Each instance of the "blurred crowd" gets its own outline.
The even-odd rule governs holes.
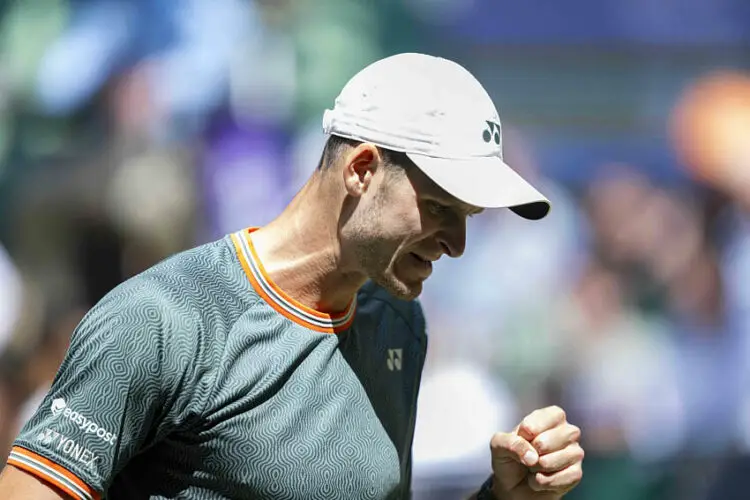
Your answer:
[[[0,2],[0,451],[2,456],[51,383],[75,325],[86,311],[117,284],[171,254],[244,227],[266,224],[279,212],[313,170],[325,140],[319,120],[345,81],[368,62],[398,51],[423,51],[458,59],[484,82],[503,118],[505,158],[553,200],[551,216],[533,224],[505,211],[491,211],[471,219],[465,257],[439,263],[421,299],[427,314],[430,345],[421,394],[414,448],[414,499],[458,498],[480,484],[489,471],[487,439],[495,430],[509,430],[527,411],[558,403],[584,431],[585,481],[570,498],[584,500],[727,500],[742,498],[750,453],[750,58],[750,6],[741,0],[627,1],[576,0],[566,3],[565,12],[540,1],[450,0],[20,0]]]

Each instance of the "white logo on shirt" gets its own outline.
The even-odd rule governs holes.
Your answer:
[[[47,428],[37,435],[37,441],[44,446],[49,447],[86,466],[93,469],[94,464],[100,459],[93,452],[81,446],[71,439],[51,429]]]
[[[58,416],[66,407],[66,403],[64,399],[62,398],[58,398],[54,400],[53,399],[51,406],[51,411],[53,415],[54,416]]]
[[[56,417],[61,415],[71,421],[87,434],[95,434],[98,438],[111,445],[116,444],[116,437],[114,433],[108,431],[96,423],[91,419],[85,416],[69,407],[63,398],[58,398],[52,401],[51,408],[52,414]]]
[[[402,367],[402,348],[396,349],[388,349],[388,353],[387,366],[390,371],[401,371]]]
[[[37,436],[37,441],[39,442],[44,446],[48,446],[53,444],[60,437],[59,433],[51,429],[46,429]]]

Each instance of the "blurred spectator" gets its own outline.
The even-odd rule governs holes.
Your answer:
[[[748,224],[750,155],[750,75],[745,72],[723,69],[702,75],[689,83],[677,100],[670,122],[672,144],[690,175],[717,193],[723,202],[711,227],[713,231],[709,235],[718,247],[695,269],[693,283],[682,284],[694,288],[718,287],[725,320],[723,335],[722,359],[709,359],[707,353],[721,349],[721,343],[706,349],[705,344],[715,337],[715,332],[704,333],[694,344],[695,363],[705,373],[712,370],[716,376],[701,382],[705,393],[714,390],[714,404],[725,411],[717,418],[719,410],[703,411],[704,418],[701,424],[711,426],[713,434],[720,432],[726,443],[722,461],[717,464],[718,471],[711,484],[703,486],[709,499],[740,499],[744,494],[738,486],[750,469],[747,454],[750,450],[750,392],[747,388],[750,381],[750,308],[748,280],[750,276],[750,228]],[[692,292],[693,302],[710,317],[712,301],[704,295]]]
[[[566,337],[562,344],[567,362],[560,372],[564,377],[563,396],[569,411],[577,417],[587,432],[586,443],[592,452],[617,454],[626,451],[636,459],[645,461],[662,460],[674,457],[684,441],[684,412],[677,385],[676,353],[664,325],[627,307],[617,275],[593,262],[584,274],[559,326]]]
[[[0,245],[0,352],[2,352],[9,342],[16,326],[20,312],[21,306],[22,288],[21,279],[12,261],[3,246]]]
[[[731,425],[733,444],[748,452],[750,393],[747,389],[750,373],[747,368],[750,362],[750,305],[747,282],[750,277],[750,252],[747,211],[750,206],[750,104],[750,74],[737,71],[722,70],[703,75],[688,85],[677,100],[670,122],[673,146],[691,175],[724,195],[731,203],[719,214],[716,234],[711,234],[719,247],[695,269],[693,282],[682,284],[685,291],[693,289],[693,303],[709,316],[716,307],[706,295],[695,296],[703,284],[719,289],[713,294],[722,296],[721,306],[725,315],[726,342],[723,365],[725,369],[712,380],[715,391],[720,383],[722,393],[730,392],[732,399],[739,399],[734,408],[734,420],[724,423]],[[728,362],[734,369],[730,371],[726,366]],[[713,426],[717,420],[710,420]]]
[[[71,113],[95,93],[115,74],[125,67],[142,62],[147,63],[147,81],[152,97],[149,107],[159,111],[172,126],[185,126],[179,121],[200,119],[221,102],[227,92],[228,70],[236,45],[245,37],[253,34],[258,23],[254,2],[239,0],[168,0],[157,2],[142,0],[90,0],[70,2],[70,20],[64,32],[48,49],[41,61],[38,80],[38,101],[43,110],[54,114]]]

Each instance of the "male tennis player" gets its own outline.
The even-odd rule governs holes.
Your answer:
[[[122,284],[94,307],[80,323],[50,392],[16,440],[0,481],[0,495],[4,500],[73,498],[298,499],[408,499],[411,475],[410,456],[417,397],[427,341],[423,316],[417,298],[437,258],[464,253],[466,218],[488,207],[508,207],[523,217],[536,220],[548,214],[549,202],[502,161],[499,115],[485,90],[464,68],[447,60],[419,54],[401,54],[373,63],[350,80],[322,121],[329,138],[317,171],[281,215],[265,227],[248,229],[174,256]],[[556,499],[580,482],[582,456],[578,428],[568,423],[561,408],[552,407],[532,412],[511,432],[489,436],[493,473],[475,496],[505,500]]]

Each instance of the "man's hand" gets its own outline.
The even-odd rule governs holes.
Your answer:
[[[496,433],[491,440],[492,466],[494,475],[493,484],[493,492],[497,500],[557,500],[572,489],[581,481],[584,452],[578,441],[581,433],[579,428],[567,422],[565,412],[556,405],[531,412],[511,433]]]

